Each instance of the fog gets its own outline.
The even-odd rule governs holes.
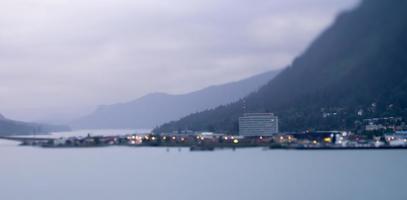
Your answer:
[[[99,105],[128,101],[152,92],[164,92],[174,94],[186,93],[208,86],[237,80],[270,70],[281,68],[290,64],[293,58],[301,53],[314,38],[333,21],[335,16],[341,11],[353,8],[359,0],[290,0],[192,0],[32,0],[2,0],[0,4],[0,113],[10,118],[31,121],[43,121],[68,120],[86,114]]]

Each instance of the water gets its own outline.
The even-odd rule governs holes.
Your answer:
[[[135,130],[129,129],[109,129],[91,130],[93,129],[88,130],[84,129],[86,130],[81,130],[62,132],[53,133],[46,135],[30,135],[28,136],[35,137],[57,138],[62,137],[76,137],[81,136],[83,137],[88,135],[89,134],[93,136],[108,136],[119,135],[136,134],[134,133],[141,134],[150,133],[152,129],[139,129]],[[21,137],[25,137],[27,136],[23,136]]]
[[[85,200],[130,200],[139,199],[166,200],[170,199],[183,200],[231,199],[236,200],[261,199],[309,199],[316,200],[335,199],[403,200],[407,199],[407,193],[404,189],[407,181],[407,150],[359,151],[305,151],[283,150],[264,151],[260,148],[216,151],[212,152],[190,152],[186,149],[171,148],[168,153],[166,148],[143,148],[115,147],[72,149],[46,149],[16,146],[15,142],[0,141],[0,199],[9,200],[70,200],[74,199]]]

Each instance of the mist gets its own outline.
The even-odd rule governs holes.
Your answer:
[[[61,0],[57,1],[45,0],[7,0],[0,3],[0,112],[9,118],[30,121],[60,121],[69,120],[88,113],[99,105],[128,101],[152,92],[163,92],[173,94],[180,94],[200,89],[205,87],[243,79],[253,75],[287,66],[295,56],[299,55],[318,34],[331,23],[339,12],[355,7],[359,0],[338,0],[334,1],[316,0],[296,0],[292,1],[274,0],[239,1],[233,0],[197,0],[193,1],[181,0],[166,1],[158,0],[90,0],[86,1],[74,0]]]

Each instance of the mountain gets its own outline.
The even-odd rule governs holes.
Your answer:
[[[356,9],[340,14],[332,25],[317,38],[302,55],[295,59],[292,64],[267,84],[256,92],[232,104],[190,115],[178,121],[165,124],[154,130],[154,132],[167,132],[187,129],[199,131],[204,130],[213,130],[221,132],[238,133],[237,118],[242,115],[242,106],[245,105],[248,112],[272,112],[278,115],[280,119],[280,131],[294,131],[312,129],[322,130],[339,129],[353,129],[357,123],[366,118],[393,116],[407,118],[407,5],[407,1],[401,0],[386,1],[380,0],[364,0]]]
[[[209,87],[195,92],[179,95],[172,95],[161,93],[150,94],[130,102],[104,106],[100,106],[97,110],[89,115],[74,121],[70,124],[74,128],[108,128],[112,129],[127,128],[153,128],[163,123],[178,119],[189,114],[236,101],[261,87],[274,77],[280,71],[272,71],[254,76],[243,80],[222,85]]]
[[[70,128],[66,126],[56,125],[52,125],[35,123],[31,123],[12,120],[6,118],[2,115],[0,113],[0,136],[17,135],[23,135],[40,134],[44,134],[52,132],[67,131],[71,130],[70,129]]]

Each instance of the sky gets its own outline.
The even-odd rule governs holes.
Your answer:
[[[100,105],[131,101],[152,92],[164,92],[172,94],[181,94],[197,90],[205,87],[239,80],[262,72],[285,67],[297,56],[301,54],[316,37],[333,22],[336,15],[341,12],[355,7],[360,0],[184,0],[1,0],[0,5],[0,113],[9,118],[28,121],[61,121],[74,119],[87,114]]]

